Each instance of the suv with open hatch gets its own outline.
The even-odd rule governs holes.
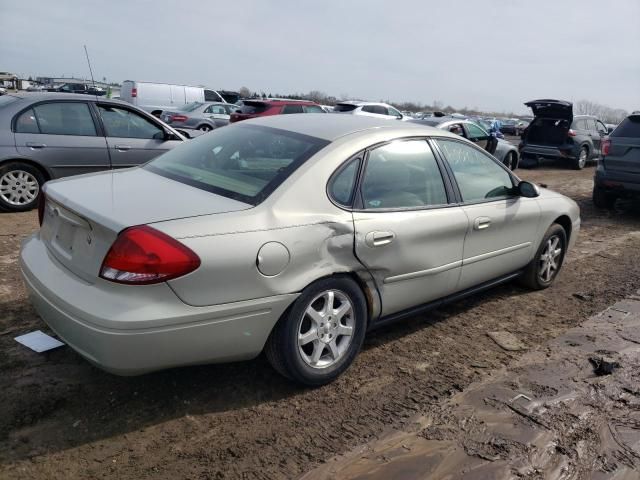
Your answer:
[[[572,103],[565,101],[549,99],[542,99],[524,103],[533,110],[534,118],[522,133],[519,148],[523,166],[530,164],[538,165],[542,159],[558,160],[565,162],[575,169],[583,169],[590,160],[595,160],[600,157],[602,140],[608,133],[607,127],[596,117],[587,115],[574,116]]]

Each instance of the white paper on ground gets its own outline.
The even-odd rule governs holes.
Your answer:
[[[21,336],[15,337],[16,341],[39,353],[62,346],[65,344],[39,330]]]

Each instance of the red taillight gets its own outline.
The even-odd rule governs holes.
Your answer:
[[[113,282],[129,284],[150,284],[163,282],[189,273],[200,267],[200,259],[194,252],[173,238],[159,231],[147,226],[135,226],[121,232],[107,254],[101,266],[100,277]]]
[[[187,116],[183,115],[171,115],[169,118],[169,122],[183,122],[187,120],[188,118]]]
[[[38,211],[38,217],[39,225],[42,226],[44,217],[45,206],[46,202],[45,194],[41,191],[39,192],[38,205],[37,209]]]
[[[133,98],[137,97],[137,88],[132,88],[131,93],[131,97]]]
[[[568,131],[568,136],[570,137],[574,137],[576,136],[576,132],[574,130],[570,129]]]
[[[610,138],[606,137],[602,140],[601,147],[601,152],[602,156],[604,156],[608,155],[610,151],[611,143]]]

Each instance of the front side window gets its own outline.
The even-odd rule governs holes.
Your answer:
[[[108,105],[98,105],[98,109],[108,136],[122,138],[156,139],[164,137],[162,129],[147,119],[129,110]]]
[[[408,208],[423,207],[447,204],[446,192],[443,180],[433,152],[425,140],[411,140],[409,141],[396,141],[378,148],[370,152],[361,188],[365,209]]]
[[[272,128],[241,124],[218,129],[191,141],[158,157],[143,167],[153,172],[183,183],[224,196],[255,205],[262,201],[296,169],[309,158],[330,142],[325,140]]]
[[[472,123],[468,123],[466,124],[469,135],[469,138],[473,140],[479,140],[486,139],[490,136],[483,129],[476,125]]]
[[[388,113],[388,115],[395,116],[395,117],[402,116],[402,114],[397,110],[391,107],[387,107]]]
[[[513,183],[511,177],[507,171],[497,164],[493,158],[473,147],[464,143],[452,140],[438,139],[437,143],[444,154],[453,172],[464,202],[475,202],[513,195]]]
[[[223,100],[217,92],[210,90],[204,90],[204,97],[205,101],[223,101]]]
[[[55,102],[37,105],[33,109],[36,116],[41,134],[84,136],[96,136],[97,134],[93,118],[90,112],[89,107],[86,103],[74,102]]]
[[[320,106],[314,105],[305,105],[304,108],[305,113],[325,113],[325,112]]]

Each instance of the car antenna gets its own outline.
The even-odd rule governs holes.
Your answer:
[[[94,94],[96,97],[96,101],[98,100],[97,96],[98,98],[95,82],[89,57],[88,52],[86,45],[84,45],[84,48],[87,61],[92,81],[93,88],[94,92]]]

